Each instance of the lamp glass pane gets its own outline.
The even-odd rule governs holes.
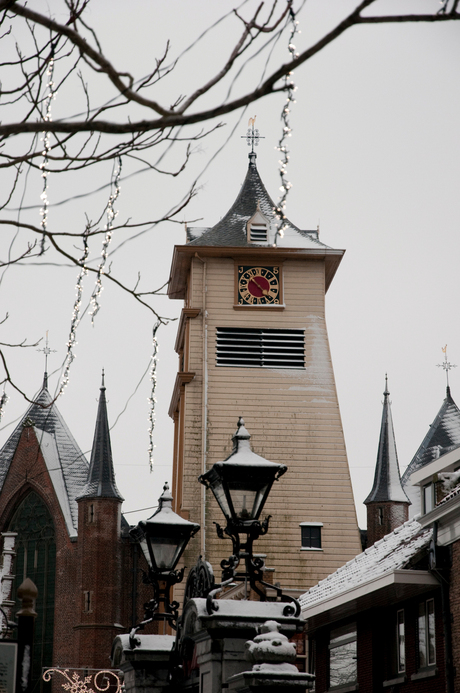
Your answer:
[[[236,518],[242,521],[256,519],[258,518],[262,508],[262,504],[269,485],[268,482],[261,486],[260,481],[253,481],[248,480],[244,481],[231,481],[228,483],[229,491],[231,497]]]
[[[231,513],[228,501],[223,486],[222,480],[220,478],[211,483],[211,489],[225,517],[228,519],[231,517]]]
[[[150,539],[151,547],[153,553],[157,569],[164,571],[173,570],[177,561],[177,558],[184,542],[184,538],[174,537],[153,537]]]

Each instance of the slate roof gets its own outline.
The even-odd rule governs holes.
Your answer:
[[[0,493],[14,456],[25,422],[33,426],[36,434],[56,492],[57,497],[62,509],[70,536],[76,535],[78,524],[78,511],[76,499],[86,482],[88,473],[88,462],[72,435],[55,403],[51,403],[53,399],[47,388],[47,379],[45,374],[44,384],[34,403],[30,406],[13,432],[0,451]]]
[[[363,503],[367,504],[377,502],[383,502],[390,501],[411,503],[402,487],[394,433],[388,387],[387,382],[387,378],[385,378],[385,385],[383,409],[378,451],[373,487],[370,493]]]
[[[249,156],[249,165],[247,174],[240,191],[233,205],[223,218],[214,226],[210,228],[187,228],[187,236],[190,244],[200,246],[262,247],[273,244],[274,236],[279,222],[275,214],[275,205],[268,193],[259,175],[256,164],[256,154],[252,152]],[[317,231],[305,231],[298,228],[287,219],[283,238],[277,238],[277,246],[324,248],[328,247],[319,241]],[[269,242],[261,243],[247,242],[247,223],[256,213],[258,206],[261,212],[270,222]]]
[[[106,396],[105,395],[106,389],[104,385],[104,375],[100,394],[96,424],[93,442],[89,472],[86,485],[77,498],[94,498],[98,497],[111,498],[115,498],[121,501],[124,500],[117,488],[115,481],[109,427],[108,422]]]
[[[432,533],[432,529],[422,529],[421,525],[415,520],[410,520],[380,540],[313,587],[298,599],[303,610],[327,599],[335,597],[355,587],[386,575],[394,571],[410,568],[411,562],[420,552],[428,547]]]
[[[446,396],[437,415],[434,420],[420,446],[404,473],[402,477],[402,483],[404,488],[410,485],[410,478],[411,474],[428,464],[442,455],[460,446],[460,412],[451,395],[450,387],[446,388]]]

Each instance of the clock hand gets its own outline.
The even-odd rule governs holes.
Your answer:
[[[255,277],[252,277],[252,280],[256,285],[262,292],[264,295],[268,295],[269,292],[264,288],[261,285]]]

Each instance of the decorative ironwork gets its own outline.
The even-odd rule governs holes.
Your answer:
[[[206,606],[208,614],[219,611],[219,607],[216,597],[227,587],[236,582],[247,582],[252,590],[258,595],[261,601],[267,601],[267,589],[275,591],[276,595],[273,600],[287,603],[282,612],[286,616],[299,616],[301,609],[299,602],[294,598],[283,593],[281,588],[263,580],[265,564],[262,558],[253,554],[253,542],[267,533],[271,516],[267,516],[264,521],[253,521],[249,523],[229,521],[224,529],[218,523],[214,522],[218,536],[223,539],[226,535],[232,539],[233,553],[228,559],[221,560],[222,574],[222,581],[207,594]],[[241,572],[236,571],[244,559],[245,570]],[[242,542],[241,535],[246,535],[246,541]]]
[[[449,387],[449,371],[453,368],[457,367],[457,365],[455,364],[450,363],[447,359],[447,343],[443,349],[442,347],[442,350],[444,354],[444,360],[441,364],[437,364],[437,367],[440,367],[445,371],[446,375],[447,387]]]
[[[178,611],[180,606],[179,602],[171,599],[171,588],[176,584],[181,582],[183,578],[185,566],[182,569],[168,572],[170,573],[158,572],[150,567],[148,573],[143,570],[143,582],[152,586],[154,593],[153,598],[144,604],[144,620],[131,629],[129,636],[129,642],[131,650],[139,646],[141,641],[136,637],[136,633],[140,630],[144,630],[145,626],[156,620],[166,622],[175,630],[177,629]]]
[[[190,570],[185,587],[183,607],[191,598],[205,598],[215,587],[215,582],[214,575],[211,564],[203,560],[201,555],[194,567]]]
[[[86,669],[76,670],[57,668],[50,668],[43,672],[43,680],[47,682],[51,681],[53,674],[57,673],[63,676],[66,681],[60,684],[63,689],[72,693],[94,693],[97,691],[103,693],[110,690],[110,693],[118,693],[122,690],[123,684],[123,673],[119,670],[97,670],[93,673],[88,674],[91,670]],[[84,672],[81,678],[78,671]]]
[[[259,135],[259,130],[254,128],[255,124],[256,116],[249,119],[248,124],[249,127],[245,136],[240,136],[245,139],[246,137],[247,145],[251,147],[251,153],[254,153],[254,146],[258,146],[260,138],[264,139],[264,137]]]

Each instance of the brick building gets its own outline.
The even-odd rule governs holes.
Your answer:
[[[400,693],[439,692],[460,693],[460,601],[460,413],[448,388],[442,405],[405,474],[400,479],[390,408],[388,387],[385,387],[381,432],[373,488],[367,499],[369,540],[367,549],[301,596],[302,614],[307,623],[310,671],[316,672],[316,693],[334,690],[345,692],[358,690],[362,693],[393,691]],[[407,514],[408,497],[419,512],[413,519],[402,523],[401,514]]]
[[[135,543],[129,538],[128,525],[121,513],[122,497],[115,483],[108,423],[104,382],[101,388],[90,465],[78,446],[50,394],[45,373],[42,389],[0,452],[0,531],[17,531],[14,593],[25,577],[30,577],[38,587],[33,669],[33,681],[40,682],[42,667],[57,666],[76,668],[108,668],[112,642],[115,636],[141,620],[143,603],[151,596],[142,583],[141,567],[146,567]]]

